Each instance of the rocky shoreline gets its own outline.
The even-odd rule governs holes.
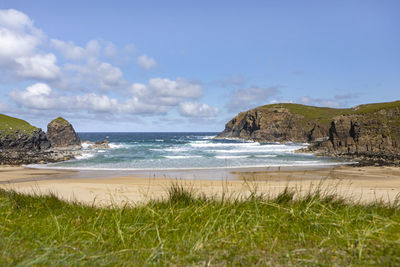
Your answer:
[[[81,154],[81,150],[55,150],[33,151],[22,151],[2,150],[0,153],[0,165],[8,165],[15,166],[31,164],[41,164],[57,162],[73,159]]]

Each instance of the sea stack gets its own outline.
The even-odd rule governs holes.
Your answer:
[[[76,133],[72,125],[68,121],[61,117],[58,117],[50,122],[47,127],[47,138],[50,142],[53,149],[61,149],[65,150],[74,149],[81,149],[81,142],[79,137]]]

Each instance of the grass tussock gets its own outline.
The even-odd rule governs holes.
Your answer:
[[[0,265],[18,265],[23,266],[40,265],[228,265],[374,265],[387,266],[400,264],[400,210],[398,201],[391,203],[378,202],[366,205],[347,203],[333,194],[316,188],[305,195],[295,197],[296,192],[287,188],[275,197],[260,195],[255,191],[249,196],[241,198],[217,198],[198,196],[191,189],[175,184],[168,190],[169,198],[134,207],[130,206],[102,208],[61,201],[55,195],[43,196],[30,196],[0,189]]]

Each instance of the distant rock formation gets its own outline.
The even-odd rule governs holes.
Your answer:
[[[311,144],[306,150],[323,155],[356,158],[360,160],[369,160],[387,164],[400,164],[400,101],[362,105],[353,108],[345,109],[322,108],[295,104],[276,104],[263,106],[255,109],[240,113],[225,125],[225,130],[215,138],[238,138],[263,142],[307,142]]]
[[[81,153],[80,151],[64,150],[54,150],[51,143],[44,132],[40,129],[31,125],[27,122],[23,120],[0,114],[0,164],[15,165],[37,163],[54,162],[66,160],[73,158]]]
[[[225,130],[218,135],[217,138],[238,138],[246,140],[251,140],[265,142],[285,142],[289,141],[296,142],[307,142],[319,139],[328,138],[328,125],[322,124],[316,120],[305,121],[303,115],[290,112],[287,108],[275,107],[271,108],[259,108],[240,113],[225,125]]]
[[[86,144],[89,149],[106,149],[110,148],[110,142],[107,140],[105,140],[93,142],[86,140],[82,141],[82,144]]]
[[[81,142],[79,137],[76,133],[72,125],[66,120],[64,118],[58,117],[50,122],[47,127],[47,137],[50,142],[53,149],[81,149]]]

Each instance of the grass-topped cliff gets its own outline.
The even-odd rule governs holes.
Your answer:
[[[274,104],[262,106],[240,113],[226,124],[224,131],[219,134],[217,138],[238,138],[266,142],[305,142],[318,143],[311,149],[330,155],[361,155],[371,157],[393,155],[400,159],[400,101],[377,103],[360,105],[353,108],[340,109],[323,107],[318,107],[289,103]]]
[[[0,135],[5,136],[12,136],[16,134],[17,132],[23,134],[29,135],[30,136],[32,135],[34,131],[38,130],[38,128],[33,126],[27,122],[23,120],[12,117],[2,114],[0,114]]]
[[[381,110],[398,109],[400,108],[400,101],[396,101],[392,102],[374,103],[361,105],[351,108],[342,108],[344,109],[336,108],[320,107],[291,103],[285,103],[265,105],[254,109],[255,110],[266,110],[283,108],[288,110],[290,113],[297,114],[303,116],[302,121],[306,123],[310,121],[317,120],[322,124],[330,124],[333,118],[340,115],[363,115],[375,113],[381,111]]]

